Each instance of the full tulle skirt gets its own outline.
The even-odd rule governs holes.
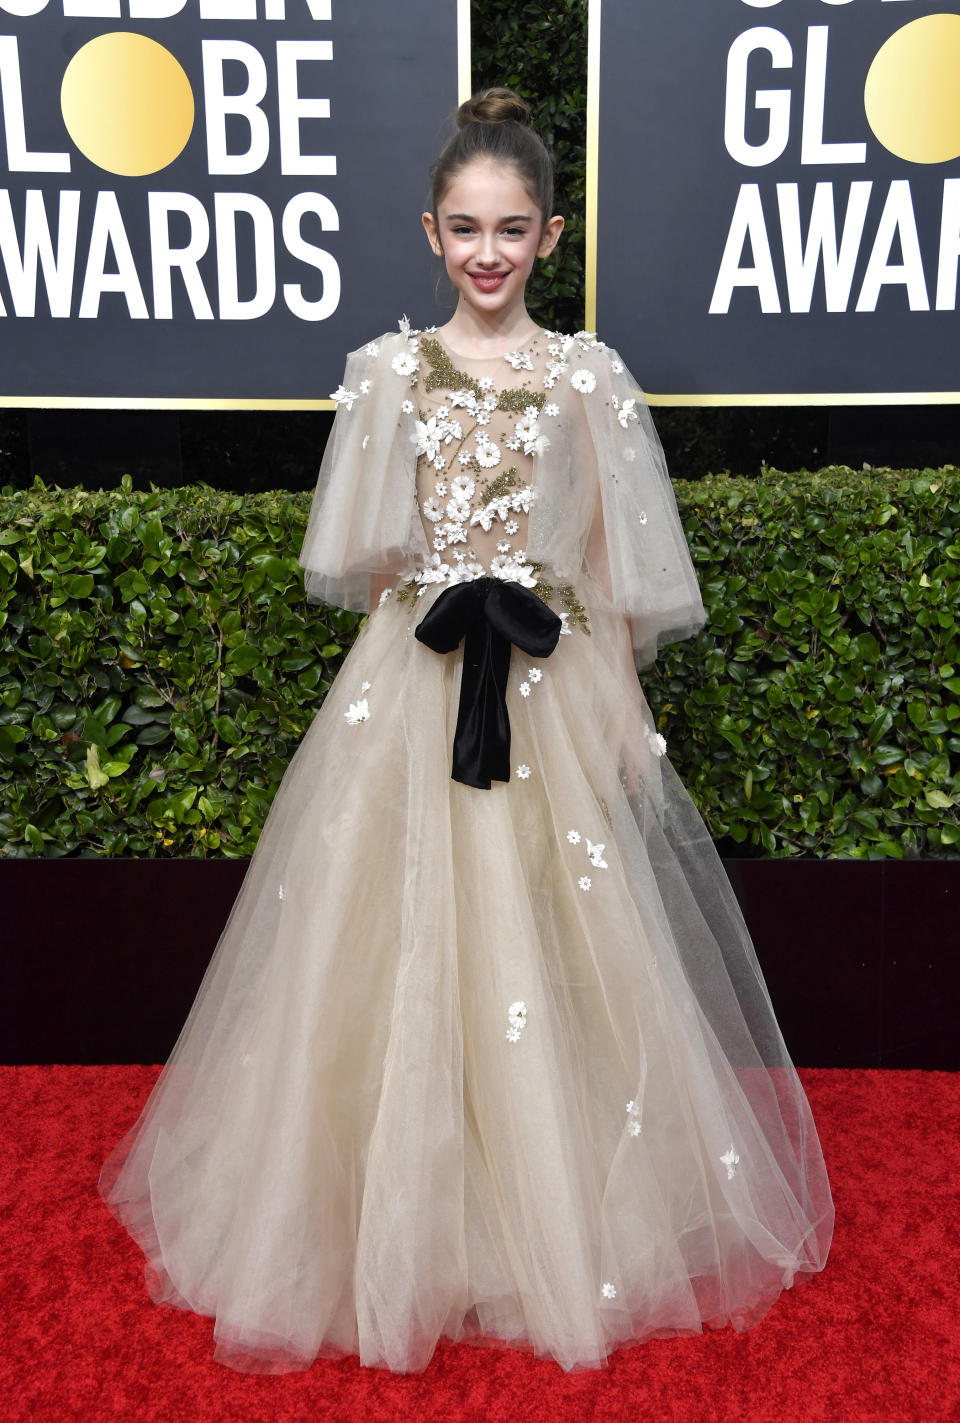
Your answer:
[[[588,632],[574,625],[551,656],[534,661],[513,648],[508,683],[512,777],[484,791],[450,779],[463,650],[438,656],[412,635],[436,588],[411,604],[391,597],[368,619],[288,767],[225,928],[179,1038],[138,1120],[105,1161],[99,1191],[144,1252],[151,1298],[214,1318],[215,1359],[235,1369],[281,1373],[342,1352],[401,1373],[425,1368],[440,1336],[528,1348],[568,1370],[600,1366],[617,1345],[714,1327],[751,1328],[795,1279],[823,1269],[834,1225],[830,1189],[810,1108],[783,1041],[745,924],[708,832],[670,763],[637,680],[623,623],[597,601]]]

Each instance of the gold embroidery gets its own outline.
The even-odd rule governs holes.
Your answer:
[[[502,472],[490,483],[485,487],[484,496],[488,503],[499,499],[511,489],[519,486],[521,482],[516,466],[512,466],[507,470]]]
[[[538,579],[532,591],[545,602],[549,602],[555,596],[569,613],[572,621],[580,626],[589,636],[591,631],[586,610],[578,598],[572,585],[553,585],[540,578],[543,568],[542,563],[531,561],[529,566]]]
[[[427,392],[440,388],[456,391],[465,389],[472,391],[479,401],[483,401],[485,394],[478,380],[455,367],[440,342],[436,338],[425,337],[420,340],[420,349],[430,367],[430,374],[425,377],[424,387]],[[495,408],[508,413],[522,413],[529,406],[535,406],[539,413],[545,401],[545,394],[520,388],[510,388],[500,393]]]

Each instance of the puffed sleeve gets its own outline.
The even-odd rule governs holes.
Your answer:
[[[574,430],[574,456],[584,476],[596,484],[594,511],[584,558],[591,575],[608,594],[615,609],[629,619],[637,669],[652,665],[661,646],[694,635],[706,622],[706,614],[661,445],[643,392],[615,351],[600,344],[578,344],[570,354],[570,385],[582,402],[582,417],[571,422]]]
[[[303,568],[307,600],[362,612],[368,610],[372,580],[399,575],[427,550],[415,498],[415,451],[411,438],[415,421],[411,400],[411,376],[403,361],[409,341],[393,332],[348,355],[342,386],[333,394],[338,406],[322,460],[299,559]]]

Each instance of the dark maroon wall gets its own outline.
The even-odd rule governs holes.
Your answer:
[[[174,1044],[249,862],[222,860],[25,859],[0,861],[0,920],[4,950],[0,959],[0,1061],[8,1063],[164,1062]],[[960,931],[960,861],[732,860],[723,861],[744,912],[790,1053],[800,1066],[960,1069]]]

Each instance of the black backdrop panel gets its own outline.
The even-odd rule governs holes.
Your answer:
[[[344,354],[409,314],[417,325],[433,321],[435,266],[418,221],[428,192],[427,170],[457,100],[458,21],[466,7],[451,0],[333,0],[218,0],[218,18],[205,18],[203,0],[194,0],[166,19],[129,19],[117,0],[117,19],[65,17],[55,3],[30,16],[3,15],[0,37],[3,142],[0,157],[0,396],[6,404],[98,401],[259,404],[271,400],[325,400],[341,379]],[[175,250],[193,247],[194,255],[182,270]],[[30,273],[30,250],[41,253],[36,277]],[[177,134],[186,123],[190,134],[178,152]]]
[[[598,124],[590,136],[591,161],[598,163],[598,208],[589,238],[596,240],[596,324],[603,339],[621,350],[655,403],[659,394],[676,403],[839,403],[887,396],[892,400],[960,400],[960,344],[957,340],[957,266],[960,249],[960,108],[956,78],[960,61],[960,14],[956,5],[874,0],[668,0],[591,0],[595,34],[599,18],[599,55],[594,51],[592,81],[598,88]],[[834,236],[840,246],[836,273],[832,269]]]

